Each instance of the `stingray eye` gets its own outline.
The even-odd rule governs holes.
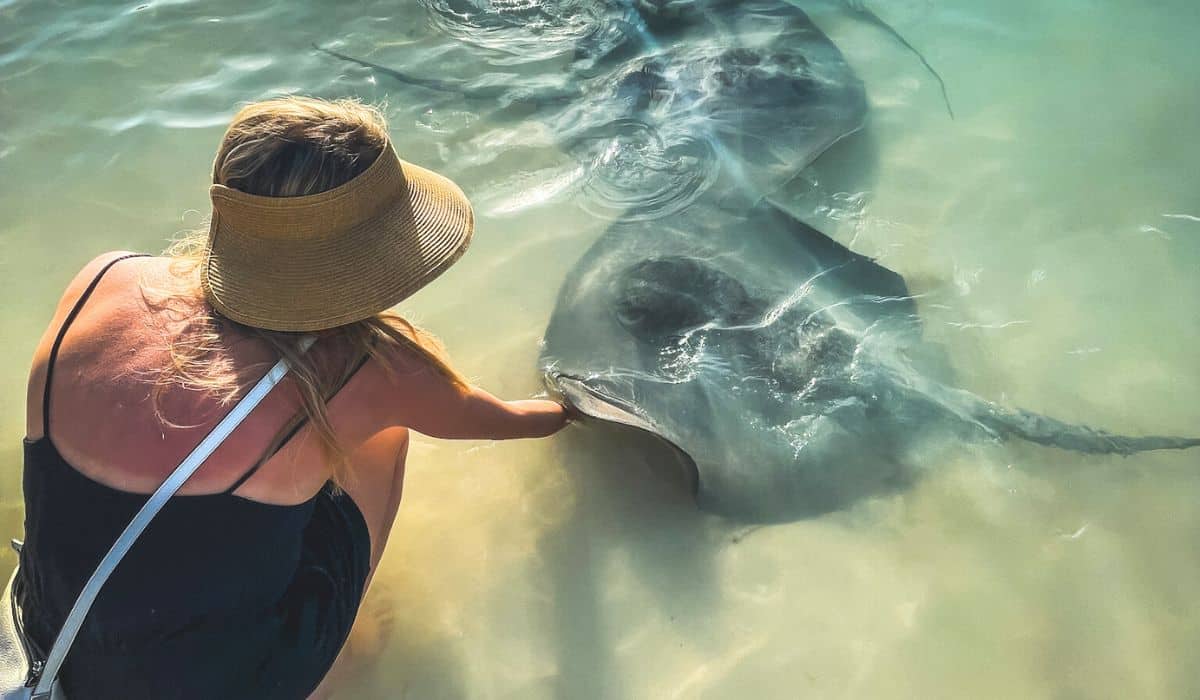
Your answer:
[[[728,58],[734,63],[740,66],[756,66],[761,62],[761,58],[756,52],[746,49],[735,49],[728,54]]]
[[[618,320],[626,329],[639,336],[645,335],[651,331],[652,308],[656,297],[650,281],[643,279],[632,278],[626,280],[615,306],[615,314]]]
[[[616,314],[619,321],[623,326],[632,331],[637,331],[641,329],[646,319],[647,314],[644,309],[631,305],[623,304],[618,307]]]
[[[724,318],[729,304],[740,306],[746,293],[737,282],[705,262],[686,256],[671,256],[641,261],[630,267],[618,278],[614,309],[617,320],[635,336],[647,341],[656,342],[685,333],[711,321]]]

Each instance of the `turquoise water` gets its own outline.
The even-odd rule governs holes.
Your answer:
[[[1192,594],[1200,585],[1197,453],[1086,457],[1019,445],[965,448],[929,465],[913,488],[824,517],[754,529],[701,514],[655,468],[658,452],[639,441],[617,446],[604,430],[576,428],[550,441],[513,443],[415,442],[401,511],[360,638],[381,655],[346,696],[427,698],[1196,697],[1200,618]],[[1114,0],[992,3],[879,0],[868,5],[922,51],[945,78],[957,119],[948,119],[936,82],[890,37],[831,2],[803,5],[864,81],[870,109],[865,133],[832,149],[781,195],[816,226],[905,275],[917,295],[929,338],[944,344],[962,384],[982,395],[1070,420],[1131,433],[1199,433],[1200,190],[1195,182],[1200,114],[1200,11],[1192,2],[1120,3]],[[223,126],[240,103],[289,92],[385,102],[400,155],[458,179],[479,209],[478,239],[463,261],[404,308],[445,339],[458,365],[481,385],[512,399],[536,393],[538,344],[566,270],[608,224],[575,176],[579,155],[558,142],[547,120],[502,118],[475,104],[400,83],[311,50],[314,41],[383,64],[466,78],[502,70],[531,85],[560,83],[578,27],[451,36],[419,3],[328,5],[159,2],[100,5],[8,1],[0,3],[0,310],[6,341],[0,348],[0,425],[6,437],[0,481],[0,525],[17,533],[24,384],[29,356],[66,280],[97,252],[112,249],[160,250],[173,234],[204,223],[208,169]]]

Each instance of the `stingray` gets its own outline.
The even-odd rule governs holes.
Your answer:
[[[807,23],[807,15],[793,3],[777,0],[500,0],[423,0],[435,27],[461,41],[500,56],[498,65],[517,65],[542,62],[570,55],[572,64],[568,72],[574,77],[596,75],[599,67],[662,47],[690,34],[727,30],[737,18],[769,11],[773,20],[786,22],[793,17]],[[504,94],[494,86],[477,86],[464,81],[418,76],[313,45],[320,51],[381,72],[407,84],[458,94],[470,99],[490,99]],[[882,31],[914,55],[938,84],[950,119],[955,118],[944,79],[919,50],[860,0],[837,0],[833,3],[851,16]],[[525,90],[522,99],[544,99],[563,94],[553,89],[536,96]]]
[[[911,482],[931,451],[971,440],[996,441],[1019,439],[1055,448],[1093,454],[1121,454],[1198,446],[1200,439],[1155,436],[1130,437],[1002,406],[955,386],[939,348],[924,341],[914,299],[900,275],[848,249],[764,199],[750,208],[726,208],[704,197],[679,215],[653,223],[621,222],[608,229],[568,273],[546,331],[540,364],[549,386],[585,416],[649,433],[668,445],[689,478],[700,505],[707,510],[749,521],[790,520],[840,509],[863,497],[893,491]]]
[[[695,26],[730,13],[743,11],[744,0],[422,0],[429,11],[433,23],[443,31],[467,43],[505,55],[505,62],[534,62],[571,54],[578,65],[601,62],[628,51],[641,40],[659,41],[648,32],[664,33]],[[856,18],[881,30],[913,54],[938,83],[949,117],[955,118],[944,80],[919,50],[860,0],[835,0],[835,4]]]
[[[704,20],[721,22],[723,17],[735,16],[744,9],[741,0],[635,0],[639,15],[646,26],[658,31],[671,31],[683,27],[694,26]],[[845,0],[836,4],[855,18],[874,27],[891,37],[901,46],[914,55],[925,69],[938,84],[948,116],[954,120],[954,114],[944,79],[922,53],[892,26],[881,18],[861,0]]]
[[[592,61],[561,74],[519,77],[490,73],[465,82],[412,74],[320,47],[326,54],[367,67],[409,85],[460,95],[492,109],[483,124],[502,122],[506,116],[541,120],[558,145],[583,163],[587,186],[610,218],[662,215],[680,209],[719,180],[728,197],[741,192],[750,202],[784,184],[834,143],[862,128],[867,110],[863,85],[838,49],[800,9],[776,0],[747,0],[730,14],[699,13],[689,21],[672,21],[655,27],[639,20],[632,30],[638,50],[614,60]]]

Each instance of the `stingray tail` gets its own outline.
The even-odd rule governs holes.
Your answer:
[[[975,405],[969,410],[974,420],[1001,438],[1019,438],[1042,445],[1089,454],[1111,454],[1128,455],[1146,451],[1170,449],[1184,449],[1200,446],[1200,438],[1192,438],[1169,436],[1123,436],[1087,426],[1067,423],[1043,415],[1020,409],[1007,409],[990,402],[975,397]]]
[[[461,84],[451,81],[417,77],[384,66],[347,55],[325,48],[313,43],[313,49],[338,59],[374,70],[390,77],[402,83],[437,91],[472,97],[471,91]]]
[[[851,10],[859,15],[868,23],[882,30],[894,38],[904,47],[914,54],[939,84],[941,92],[949,117],[953,120],[955,116],[948,95],[946,84],[940,75],[919,51],[896,30],[863,4],[860,0],[848,0],[847,4]]]

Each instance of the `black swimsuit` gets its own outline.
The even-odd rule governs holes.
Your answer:
[[[367,522],[348,495],[325,488],[307,502],[290,506],[271,505],[232,495],[253,469],[225,493],[173,497],[117,567],[88,616],[60,675],[66,696],[86,700],[116,698],[306,698],[326,674],[347,637],[365,587],[371,555]],[[84,476],[64,460],[50,438],[49,418],[53,364],[66,331],[106,271],[121,258],[106,265],[78,301],[59,332],[50,354],[43,403],[44,437],[24,444],[25,544],[13,593],[23,612],[28,636],[43,651],[47,650],[88,577],[148,496],[114,489]],[[105,430],[102,416],[92,429]]]

